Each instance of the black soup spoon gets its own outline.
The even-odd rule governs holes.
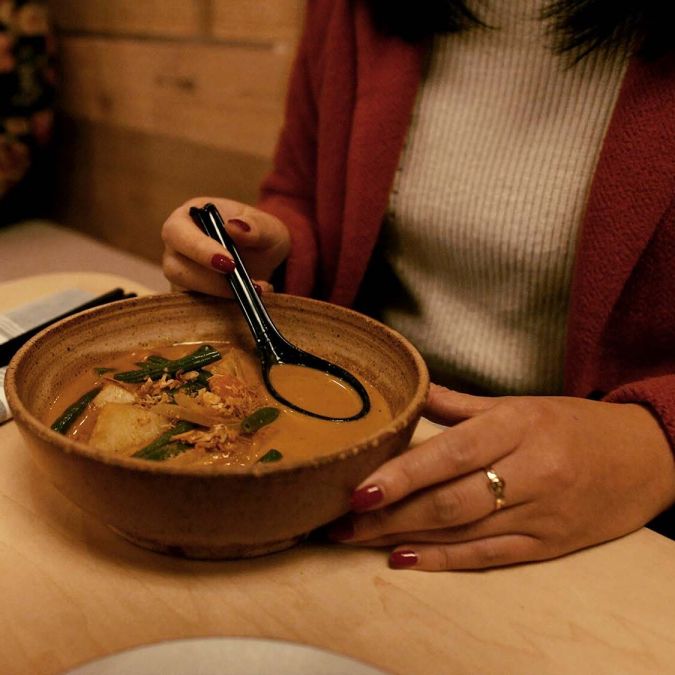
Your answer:
[[[289,342],[280,332],[271,319],[243,263],[233,240],[227,232],[221,215],[214,204],[208,203],[201,208],[192,207],[189,212],[191,217],[204,233],[225,247],[235,262],[234,272],[225,275],[246,320],[255,342],[262,369],[263,380],[270,394],[278,401],[289,408],[298,412],[315,418],[336,422],[347,422],[357,420],[363,417],[369,412],[371,405],[369,396],[364,386],[353,374],[336,364],[301,349]],[[308,410],[289,400],[277,391],[270,379],[270,370],[277,365],[301,366],[329,374],[343,382],[360,397],[361,407],[357,413],[347,417],[331,416]]]

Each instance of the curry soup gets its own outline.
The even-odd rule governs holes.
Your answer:
[[[108,359],[66,385],[50,408],[47,421],[55,430],[113,455],[181,465],[244,468],[260,463],[291,462],[329,454],[354,444],[385,426],[392,416],[384,397],[368,382],[363,382],[371,400],[371,411],[361,419],[350,422],[331,422],[310,417],[284,407],[270,396],[263,384],[257,357],[226,342],[209,342],[172,345],[128,353]],[[328,375],[314,371],[307,377],[302,368],[284,367],[274,370],[274,385],[286,398],[323,414],[341,416],[353,415],[356,394]]]

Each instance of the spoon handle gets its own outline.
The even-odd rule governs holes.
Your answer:
[[[206,235],[219,242],[228,252],[232,257],[235,263],[235,270],[226,276],[232,290],[240,306],[252,333],[257,346],[263,357],[274,362],[282,361],[280,351],[285,340],[274,324],[256,291],[251,279],[239,254],[235,243],[226,230],[221,216],[214,204],[208,203],[201,208],[195,207],[190,208],[190,215]]]

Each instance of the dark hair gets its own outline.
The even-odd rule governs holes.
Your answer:
[[[542,12],[541,19],[549,22],[552,46],[556,52],[569,54],[576,61],[601,48],[611,51],[625,50],[648,57],[658,57],[675,48],[673,37],[675,30],[675,4],[670,0],[551,0]],[[395,0],[364,0],[369,5],[376,28],[387,34],[397,36],[408,42],[421,42],[437,34],[457,33],[476,28],[490,28],[481,19],[477,12],[469,8],[467,0],[416,0],[412,3]]]

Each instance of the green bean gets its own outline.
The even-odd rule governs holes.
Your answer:
[[[157,380],[166,374],[172,376],[181,371],[197,370],[204,366],[222,358],[221,353],[209,345],[203,345],[195,351],[177,360],[169,360],[153,355],[149,356],[143,363],[140,369],[115,374],[114,378],[119,381],[133,383],[141,383],[148,379]]]
[[[257,461],[260,463],[270,463],[279,461],[283,458],[283,454],[279,450],[272,448],[264,455]]]
[[[185,443],[172,441],[173,436],[189,431],[195,428],[194,424],[180,420],[175,426],[162,434],[156,439],[148,445],[142,448],[132,455],[132,457],[142,459],[160,461],[176,455],[192,447]],[[170,446],[180,446],[186,447],[178,449]]]
[[[89,404],[101,390],[101,387],[96,387],[83,395],[75,402],[66,408],[60,417],[51,425],[51,429],[61,434],[65,434],[75,421],[83,412]]]
[[[133,457],[151,461],[163,461],[176,456],[192,448],[193,446],[187,443],[178,441],[168,443],[151,451],[147,452],[142,456],[135,454]]]
[[[146,358],[146,362],[149,362],[155,364],[160,364],[165,365],[171,361],[168,359],[159,355],[151,354]]]
[[[257,431],[261,428],[271,423],[276,420],[280,413],[279,409],[275,407],[262,407],[253,412],[242,421],[240,427],[241,433],[251,434]]]

